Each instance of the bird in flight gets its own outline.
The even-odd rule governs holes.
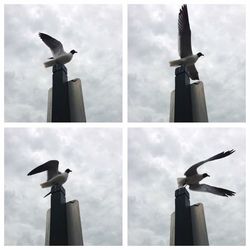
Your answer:
[[[189,185],[189,189],[194,191],[207,192],[217,195],[223,196],[227,196],[226,197],[235,195],[235,192],[222,188],[208,185],[206,184],[200,184],[200,181],[207,177],[211,177],[206,173],[200,174],[197,171],[198,167],[202,165],[207,162],[212,161],[226,157],[230,155],[236,151],[234,150],[228,150],[230,151],[222,152],[207,159],[203,161],[197,163],[190,167],[184,174],[187,177],[181,178],[177,178],[178,186],[179,188],[184,186]]]
[[[172,61],[169,62],[170,66],[185,66],[190,78],[193,80],[199,80],[198,70],[197,72],[195,65],[194,65],[201,56],[205,56],[200,52],[196,54],[193,54],[192,50],[191,41],[191,33],[188,14],[187,5],[183,5],[180,10],[179,14],[178,23],[178,47],[180,59]]]
[[[73,172],[69,169],[66,169],[65,172],[62,173],[58,171],[58,167],[59,163],[57,160],[51,160],[39,166],[28,173],[28,176],[47,171],[47,181],[43,183],[40,184],[42,188],[52,187],[53,186],[57,185],[61,185],[65,183],[67,181],[69,172]]]
[[[71,61],[73,57],[74,54],[78,52],[74,50],[72,50],[68,53],[65,52],[63,46],[61,42],[50,36],[44,33],[39,33],[39,36],[42,40],[50,49],[52,53],[53,57],[49,58],[51,60],[44,62],[44,65],[46,68],[54,65],[57,63],[61,64],[65,64]]]

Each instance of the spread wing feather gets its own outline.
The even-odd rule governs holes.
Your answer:
[[[179,54],[181,58],[192,55],[191,36],[191,30],[190,28],[188,14],[187,5],[183,5],[180,10],[178,20],[178,40]]]
[[[47,180],[51,179],[53,177],[59,173],[61,173],[58,170],[59,161],[55,160],[51,160],[39,166],[28,173],[28,176],[32,175],[46,171],[47,171]]]
[[[64,51],[62,43],[54,38],[44,33],[39,33],[39,36],[42,40],[50,49],[52,53],[54,58],[56,58],[61,55],[65,53],[65,51]]]
[[[235,150],[230,150],[228,151],[222,152],[211,157],[203,161],[197,163],[191,166],[184,174],[184,175],[188,177],[189,176],[193,176],[191,175],[197,174],[197,168],[207,162],[219,159],[226,157],[235,152]]]
[[[236,193],[233,191],[217,187],[212,186],[205,184],[195,184],[193,185],[189,185],[189,189],[194,191],[207,192],[217,195],[229,197],[227,196],[234,196]]]

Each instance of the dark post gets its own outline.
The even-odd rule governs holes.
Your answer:
[[[50,245],[68,245],[68,241],[67,226],[66,208],[65,189],[61,186],[53,186],[51,190],[51,206],[50,227]]]
[[[193,239],[192,226],[191,209],[190,207],[189,194],[185,188],[183,187],[184,188],[180,188],[175,191],[175,245],[194,245]]]
[[[52,98],[52,122],[70,122],[70,112],[69,101],[67,77],[67,69],[64,65],[60,64],[55,64],[53,67],[53,77]]]
[[[191,95],[190,80],[187,72],[186,71],[184,66],[182,66],[175,69],[175,103],[174,108],[175,106],[174,117],[174,121],[177,122],[192,122],[193,120],[192,110]]]

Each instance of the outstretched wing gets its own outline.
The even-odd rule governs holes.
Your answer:
[[[55,160],[51,160],[39,166],[28,173],[28,176],[32,175],[46,171],[47,171],[47,180],[51,179],[53,177],[59,173],[58,170],[59,161]]]
[[[180,10],[178,20],[178,35],[179,41],[178,39],[179,54],[181,58],[192,55],[191,36],[191,32],[189,22],[188,14],[187,5],[183,5]]]
[[[194,64],[192,65],[190,65],[186,67],[189,74],[189,77],[193,80],[199,80],[198,70],[197,72],[196,68]]]
[[[223,152],[222,152],[207,159],[203,161],[197,163],[191,166],[184,174],[184,175],[188,177],[189,176],[193,176],[191,175],[197,174],[197,168],[203,164],[207,162],[219,159],[226,157],[235,152],[235,150],[231,150]]]
[[[54,38],[44,33],[39,33],[39,36],[42,40],[50,49],[52,53],[54,58],[56,58],[61,55],[65,53],[65,51],[64,51],[62,43]]]
[[[217,187],[212,186],[205,184],[196,184],[192,185],[189,185],[189,189],[194,191],[207,192],[217,195],[228,197],[229,196],[234,196],[236,193],[233,191]]]

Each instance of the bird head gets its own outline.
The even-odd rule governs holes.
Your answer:
[[[73,50],[71,50],[70,53],[73,54],[77,53],[77,51]]]
[[[202,178],[209,177],[211,176],[206,173],[205,172],[202,176],[204,177]]]
[[[66,169],[65,172],[67,173],[72,172],[70,169]]]
[[[204,53],[203,55],[200,51],[199,53],[197,53],[198,58],[199,57],[204,56]]]

